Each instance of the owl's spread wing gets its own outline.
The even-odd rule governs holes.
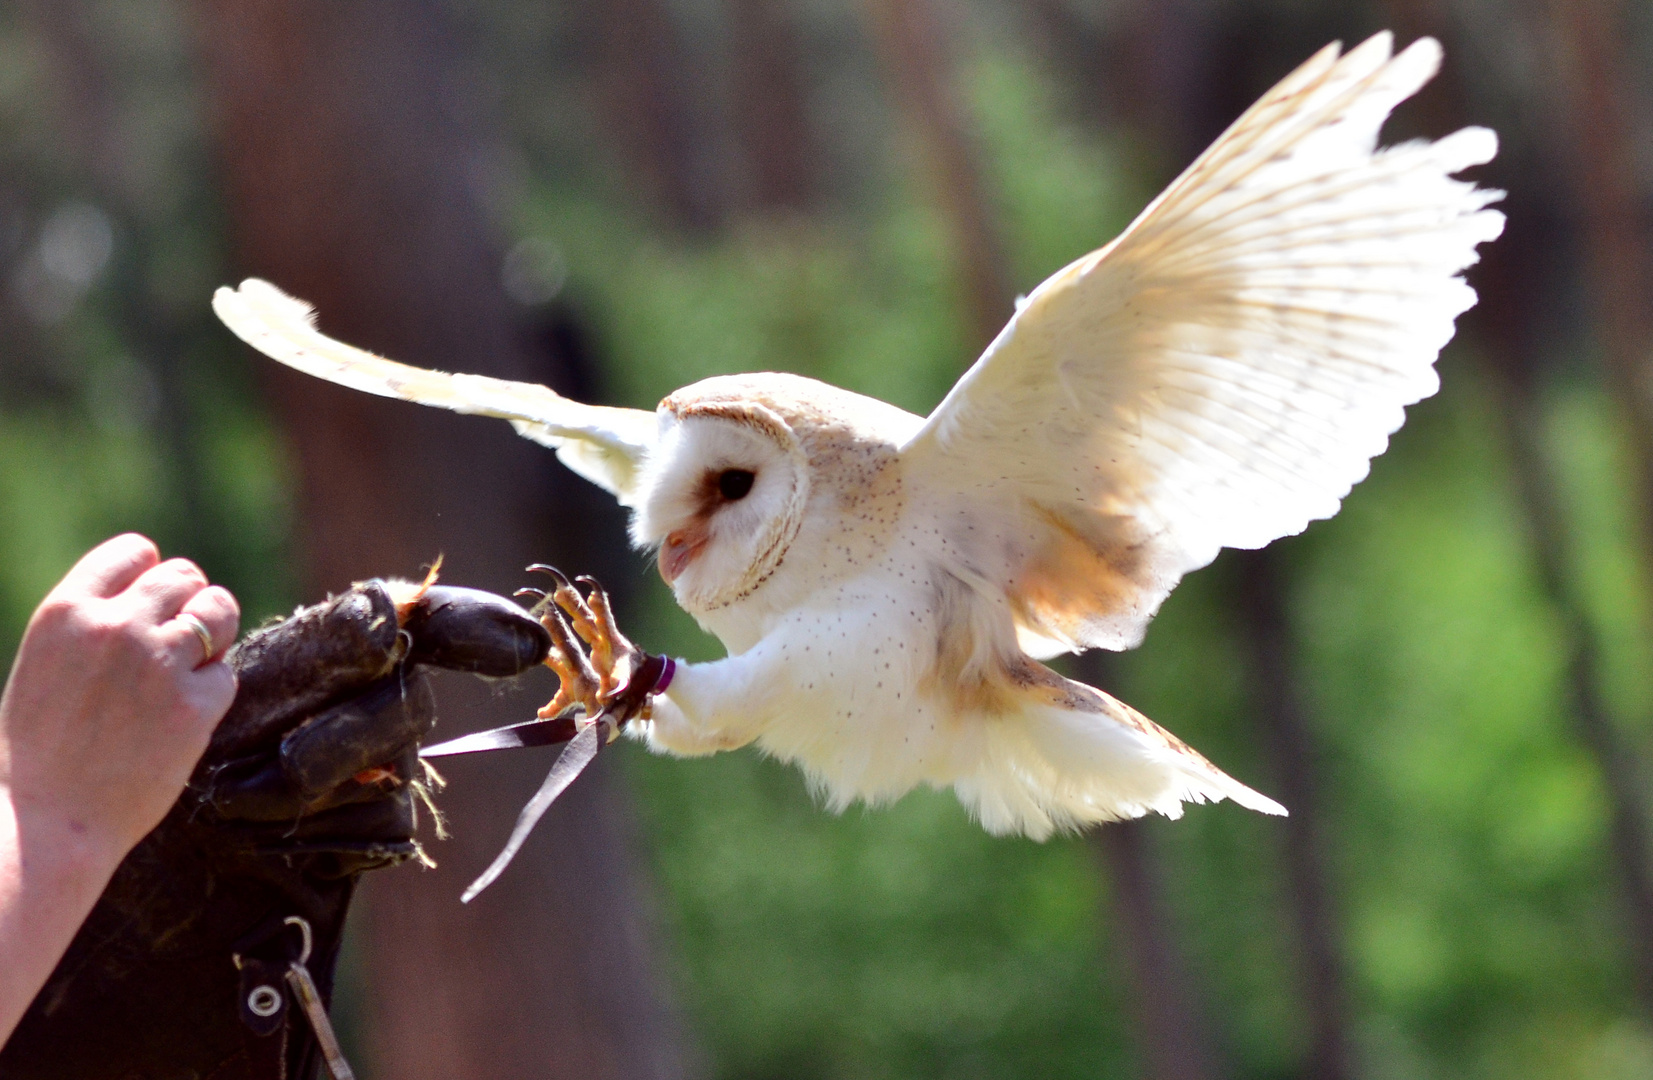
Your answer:
[[[1077,261],[1044,282],[902,451],[913,484],[951,492],[952,541],[966,570],[1006,589],[1030,652],[1135,645],[1162,599],[1185,573],[1211,562],[1221,547],[1256,548],[1331,515],[1404,419],[1404,407],[1437,391],[1433,361],[1476,294],[1458,275],[1502,229],[1503,215],[1486,207],[1502,195],[1451,176],[1494,157],[1497,137],[1487,129],[1467,128],[1441,140],[1375,148],[1380,127],[1395,105],[1415,93],[1439,69],[1440,46],[1425,38],[1391,59],[1391,36],[1382,33],[1340,58],[1337,44],[1322,50],[1255,104],[1109,246]]]
[[[521,435],[553,448],[573,471],[616,495],[621,503],[630,506],[641,464],[656,436],[656,414],[640,410],[586,405],[567,399],[544,386],[471,374],[452,374],[400,364],[334,340],[315,329],[313,308],[261,279],[246,279],[238,289],[218,288],[213,299],[213,310],[235,334],[266,355],[303,372],[356,390],[465,413],[506,418]]]

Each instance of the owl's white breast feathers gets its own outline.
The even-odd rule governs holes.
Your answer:
[[[1265,813],[1285,813],[1280,805],[1228,776],[1188,746],[1119,700],[1066,679],[1018,654],[1005,613],[936,563],[916,524],[882,563],[840,581],[782,615],[756,643],[720,661],[682,666],[648,722],[634,730],[659,748],[688,756],[725,750],[754,741],[768,753],[802,766],[826,805],[838,811],[859,800],[875,806],[895,800],[919,784],[953,788],[974,817],[993,833],[1020,833],[1036,838],[1094,823],[1156,812],[1179,818],[1184,803],[1229,800]]]
[[[1403,408],[1438,389],[1433,362],[1476,295],[1458,275],[1502,229],[1503,216],[1487,206],[1502,195],[1451,176],[1495,155],[1495,134],[1471,127],[1441,140],[1376,149],[1379,129],[1391,110],[1436,73],[1439,45],[1425,38],[1391,59],[1389,34],[1380,34],[1342,57],[1331,45],[1264,95],[1110,246],[1075,262],[1042,284],[903,452],[914,488],[955,492],[957,519],[996,522],[994,542],[970,541],[971,568],[1004,584],[1030,642],[1057,648],[1135,645],[1161,600],[1182,575],[1209,562],[1223,546],[1255,548],[1331,515],[1404,419]]]
[[[519,434],[553,448],[571,469],[612,493],[626,506],[633,502],[639,470],[655,437],[657,421],[653,412],[588,405],[569,400],[541,385],[470,374],[452,374],[399,363],[332,339],[317,330],[311,306],[261,279],[246,279],[238,289],[219,287],[213,298],[213,310],[234,333],[266,355],[300,371],[362,392],[473,414],[508,419]]]

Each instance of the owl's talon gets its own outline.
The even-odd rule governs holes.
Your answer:
[[[595,648],[600,644],[600,632],[596,624],[591,610],[583,599],[570,587],[565,586],[557,588],[554,597],[558,605],[568,616],[576,632],[586,644]]]
[[[632,685],[647,657],[619,631],[606,591],[596,579],[584,574],[572,581],[556,568],[546,564],[533,564],[527,569],[553,577],[556,584],[550,591],[529,587],[517,590],[517,595],[536,598],[534,610],[553,637],[553,647],[545,663],[557,673],[560,686],[554,699],[538,712],[541,718],[556,716],[577,704],[584,710],[583,723],[593,721],[612,707],[619,710],[619,724],[648,706],[648,694],[653,691]],[[575,583],[589,592],[583,598]]]
[[[587,717],[596,717],[603,709],[603,681],[591,664],[558,607],[552,606],[541,616],[541,622],[551,635],[553,644],[545,662],[559,677],[559,688],[555,698],[537,713],[542,717],[556,716],[573,704],[582,706]]]
[[[557,568],[544,564],[532,564],[528,569],[532,571],[544,573],[553,578],[556,586],[549,592],[571,616],[578,616],[583,608],[583,603],[569,578]]]
[[[610,673],[610,682],[616,686],[622,686],[628,683],[637,666],[639,651],[618,629],[606,592],[594,578],[583,575],[576,581],[590,589],[587,606],[596,636],[601,645],[593,643],[593,657],[598,660],[599,669]],[[622,662],[626,666],[624,671],[617,670]]]
[[[590,659],[601,683],[600,694],[605,699],[613,693],[619,684],[614,672],[616,656],[613,641],[588,604],[565,578],[558,574],[559,584],[553,595],[556,604],[567,616],[574,631],[590,650]]]

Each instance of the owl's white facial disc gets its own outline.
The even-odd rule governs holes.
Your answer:
[[[642,547],[659,547],[658,566],[681,606],[692,613],[710,611],[739,601],[761,585],[780,563],[800,525],[808,487],[807,461],[789,427],[770,410],[754,403],[710,401],[687,408],[667,420],[647,466],[640,503],[631,527],[633,542]]]

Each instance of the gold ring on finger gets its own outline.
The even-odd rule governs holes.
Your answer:
[[[211,632],[202,619],[192,613],[183,612],[176,617],[178,621],[182,622],[193,632],[200,642],[203,650],[202,664],[209,662],[217,652],[217,647],[213,640]]]

